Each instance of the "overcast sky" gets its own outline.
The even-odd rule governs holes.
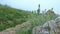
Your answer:
[[[41,7],[41,11],[45,9],[55,8],[54,9],[55,13],[60,14],[60,0],[0,0],[1,5],[2,4],[6,4],[12,7],[25,10],[37,10],[38,4],[42,5],[41,6],[40,9]]]

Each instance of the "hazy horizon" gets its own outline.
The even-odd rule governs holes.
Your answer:
[[[46,1],[42,0],[0,0],[1,5],[2,4],[6,4],[12,7],[25,10],[31,10],[29,11],[33,10],[37,10],[38,6],[39,3],[41,7],[40,6],[41,11],[45,9],[49,9],[54,8],[54,12],[58,14],[60,14],[60,7],[59,9],[60,5],[60,1],[58,0],[44,0]]]

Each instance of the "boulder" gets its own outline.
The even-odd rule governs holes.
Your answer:
[[[55,21],[53,20],[49,20],[51,21],[48,21],[41,26],[37,26],[33,28],[32,33],[33,34],[49,34],[48,28],[48,24],[49,24],[50,30],[50,34],[53,34],[54,27],[55,25]]]
[[[43,24],[43,28],[48,29],[48,23],[50,28],[52,30],[53,30],[55,25],[56,25],[54,20],[49,20],[51,21],[47,21],[47,22]]]
[[[53,34],[54,34],[55,31],[55,34],[60,34],[60,16],[58,17],[54,20],[51,20],[46,22],[41,26],[37,26],[33,28],[32,33],[33,34],[50,34],[48,33]],[[49,27],[49,28],[48,29],[48,27]],[[51,30],[48,30],[49,29]],[[49,31],[50,31],[50,32],[49,33]]]
[[[60,26],[60,16],[55,19],[56,25]]]
[[[47,21],[47,22],[43,24],[43,33],[45,34],[49,34],[49,30],[50,32],[50,34],[53,34],[54,29],[55,25],[56,25],[54,20],[49,20],[51,21]]]
[[[32,33],[33,34],[42,34],[42,28],[43,30],[42,26],[37,26],[33,28]]]
[[[55,21],[56,25],[57,33],[60,33],[60,16],[56,18]]]

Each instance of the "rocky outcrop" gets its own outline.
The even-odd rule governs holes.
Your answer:
[[[48,21],[41,26],[37,26],[33,28],[32,33],[33,34],[55,34],[53,33],[58,34],[60,34],[60,17],[58,17],[54,20],[52,20]]]
[[[49,34],[49,31],[50,29],[50,34],[53,34],[54,29],[55,25],[56,25],[54,20],[50,20],[52,21],[48,21],[44,24],[43,24],[42,28],[43,26],[43,31],[42,29],[43,33]],[[49,30],[48,30],[48,29],[49,29]]]
[[[37,26],[33,28],[32,34],[49,34],[48,29],[48,23],[49,25],[51,34],[53,34],[53,31],[52,31],[54,28],[55,22],[56,21],[52,20],[47,22],[41,26]]]
[[[32,34],[41,34],[42,32],[42,26],[37,26],[33,28]]]
[[[60,16],[55,19],[56,27],[57,30],[56,30],[58,34],[60,34]]]

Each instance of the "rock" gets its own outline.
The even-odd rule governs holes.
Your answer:
[[[42,34],[42,26],[37,26],[33,28],[32,33],[33,34]]]
[[[45,34],[49,34],[48,28],[49,26],[50,34],[53,34],[54,29],[55,25],[56,25],[54,20],[49,20],[51,21],[47,21],[44,25],[43,23],[43,31]],[[49,24],[49,25],[48,26],[48,24]]]
[[[54,27],[56,25],[54,20],[49,20],[51,21],[47,21],[44,25],[43,23],[43,28],[44,28],[48,27],[48,23],[49,25],[49,26],[51,29],[51,31]]]
[[[58,17],[54,20],[52,20],[48,21],[41,26],[37,26],[33,28],[32,34],[49,34],[48,27],[49,25],[50,29],[49,27],[50,30],[50,34],[54,34],[54,30],[55,30],[55,34],[60,34],[60,16]]]
[[[32,34],[49,34],[48,28],[48,24],[49,24],[50,30],[50,34],[53,34],[54,26],[55,26],[55,22],[56,21],[53,20],[49,21],[43,24],[43,26],[37,26],[33,28]]]
[[[55,21],[58,26],[60,26],[60,16],[56,18]]]
[[[60,16],[55,19],[56,25],[57,32],[60,33]]]

